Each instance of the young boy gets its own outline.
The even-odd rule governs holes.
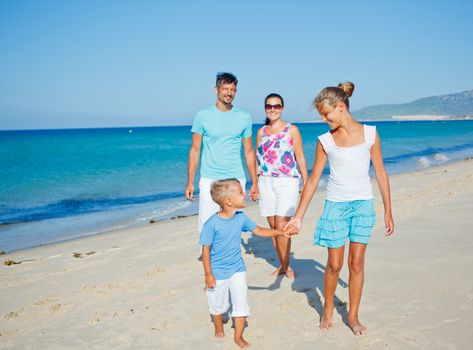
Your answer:
[[[199,243],[202,247],[202,257],[205,273],[205,282],[207,289],[207,297],[210,311],[215,327],[215,337],[220,338],[224,336],[222,315],[230,308],[229,296],[231,296],[232,314],[235,329],[234,340],[241,349],[251,346],[243,337],[244,328],[249,311],[247,297],[246,268],[242,258],[240,241],[242,232],[250,231],[257,235],[269,237],[284,235],[289,236],[294,233],[291,226],[286,232],[259,227],[239,209],[246,208],[245,195],[241,186],[237,179],[216,180],[211,187],[211,197],[222,208],[219,212],[211,216],[205,223],[202,230]]]

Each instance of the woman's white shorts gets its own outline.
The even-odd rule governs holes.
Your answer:
[[[285,177],[259,176],[258,184],[260,196],[259,202],[260,212],[263,217],[275,216],[292,217],[295,213],[299,192],[299,178]]]
[[[220,315],[226,312],[232,305],[231,317],[244,317],[249,316],[250,312],[248,301],[247,292],[248,290],[246,278],[246,271],[234,273],[229,279],[221,280],[216,280],[216,286],[212,289],[207,289],[207,297],[210,313],[213,315]]]

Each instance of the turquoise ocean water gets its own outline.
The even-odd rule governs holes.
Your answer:
[[[152,219],[166,219],[179,215],[188,215],[197,213],[196,203],[186,201],[183,195],[187,173],[187,157],[191,141],[190,126],[159,127],[127,128],[16,131],[0,131],[0,250],[12,251],[104,232],[113,229],[146,224]],[[383,154],[389,174],[415,170],[473,156],[473,121],[404,121],[400,122],[374,122],[381,137]],[[299,124],[309,169],[312,167],[317,136],[328,130],[326,124],[314,123],[310,124]],[[254,131],[261,126],[255,124]]]

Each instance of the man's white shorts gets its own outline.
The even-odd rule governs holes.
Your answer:
[[[285,177],[259,176],[258,182],[260,197],[259,202],[260,212],[263,217],[275,216],[292,217],[295,213],[299,192],[299,178]]]
[[[201,231],[204,223],[214,214],[220,210],[220,206],[212,200],[210,192],[211,184],[217,180],[206,178],[201,178],[199,182],[199,212],[198,229],[199,235]],[[238,179],[244,191],[245,191],[246,179]]]
[[[224,314],[232,305],[231,317],[245,317],[250,315],[250,311],[248,303],[248,299],[247,295],[248,289],[246,278],[246,271],[234,273],[229,279],[221,280],[217,280],[215,288],[211,289],[207,289],[207,297],[210,313],[213,315],[219,315]],[[231,305],[230,302],[230,296],[231,298]]]

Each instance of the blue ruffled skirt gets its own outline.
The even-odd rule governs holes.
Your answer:
[[[326,200],[323,212],[317,224],[314,236],[314,244],[331,248],[338,248],[344,246],[347,238],[352,242],[367,244],[371,235],[373,227],[375,223],[374,200],[358,200],[346,202],[334,202]]]

